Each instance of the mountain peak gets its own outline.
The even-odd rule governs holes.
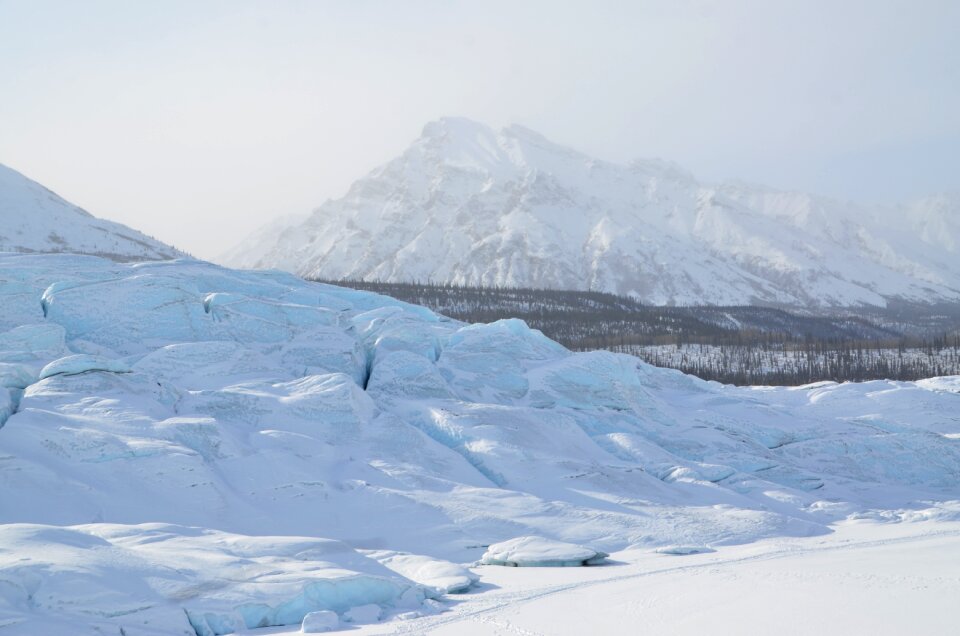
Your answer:
[[[557,145],[538,132],[525,126],[518,124],[512,124],[502,129],[501,134],[518,139],[534,142],[538,144],[555,146]]]
[[[424,158],[437,169],[443,165],[487,172],[503,173],[503,164],[510,163],[510,158],[506,155],[500,136],[491,128],[481,123],[462,117],[445,117],[426,124],[420,138],[416,140],[408,152],[413,152],[416,157]]]
[[[226,262],[239,267],[280,267],[308,277],[374,279],[393,282],[425,280],[463,284],[572,289],[590,288],[635,297],[653,304],[739,304],[828,305],[885,304],[887,298],[931,301],[960,299],[960,265],[954,257],[958,241],[941,239],[943,232],[957,234],[953,225],[944,221],[946,206],[928,203],[925,223],[892,230],[866,208],[824,198],[751,186],[705,186],[677,164],[661,160],[636,161],[626,165],[602,161],[553,142],[531,129],[515,124],[498,131],[468,118],[446,117],[428,124],[420,138],[402,155],[358,181],[345,198],[330,201],[306,223],[281,234],[265,234],[263,246]]]

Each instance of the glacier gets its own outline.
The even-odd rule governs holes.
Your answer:
[[[820,383],[801,387],[730,387],[647,365],[632,357],[605,352],[572,353],[516,320],[471,326],[383,296],[303,280],[280,271],[237,271],[194,260],[124,263],[83,255],[0,253],[0,518],[0,625],[10,634],[100,633],[107,628],[129,634],[218,634],[265,625],[298,625],[311,612],[334,611],[343,623],[436,613],[441,593],[468,589],[474,579],[468,568],[492,545],[530,535],[607,552],[695,546],[701,553],[781,537],[828,537],[840,523],[960,520],[960,379],[934,378],[917,382]]]
[[[438,593],[408,581],[339,542],[299,537],[246,537],[209,530],[165,524],[120,525],[100,523],[66,527],[32,524],[6,524],[0,527],[0,627],[23,627],[23,633],[40,634],[45,628],[54,633],[115,633],[119,623],[125,634],[219,636],[243,629],[298,624],[316,612],[346,612],[373,602],[400,609],[415,608]],[[28,619],[20,624],[9,615],[18,608]]]

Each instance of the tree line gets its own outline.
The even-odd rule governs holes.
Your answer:
[[[775,307],[739,306],[648,306],[633,298],[601,292],[410,282],[405,283],[349,280],[319,281],[376,292],[419,305],[463,322],[489,322],[513,316],[574,351],[602,349],[632,354],[652,364],[678,369],[706,379],[736,384],[765,384],[796,385],[823,380],[848,381],[883,379],[911,380],[938,375],[960,374],[960,308],[898,307],[886,314],[882,308],[845,308],[828,312],[802,314]]]

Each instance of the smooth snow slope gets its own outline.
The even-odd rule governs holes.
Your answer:
[[[120,261],[149,260],[164,260],[181,257],[182,253],[160,242],[121,224],[95,218],[86,211],[71,204],[46,188],[0,163],[0,252],[59,252],[92,254]]]
[[[872,208],[810,195],[735,184],[707,186],[671,163],[639,160],[626,166],[602,161],[555,144],[529,129],[514,125],[498,132],[467,119],[447,118],[429,124],[405,153],[355,182],[343,198],[324,203],[306,221],[270,226],[221,258],[226,265],[247,268],[277,268],[314,278],[449,282],[465,284],[584,289],[629,294],[655,304],[753,304],[758,302],[797,305],[884,305],[889,298],[923,301],[960,300],[960,226],[960,196],[945,195],[894,208]]]
[[[238,272],[195,261],[121,264],[82,255],[6,255],[0,261],[0,524],[12,524],[0,545],[0,622],[10,634],[56,634],[67,616],[80,635],[108,625],[132,634],[177,633],[203,623],[205,635],[261,625],[296,624],[307,612],[329,609],[345,617],[431,611],[429,582],[457,569],[416,559],[387,559],[393,551],[463,562],[478,560],[490,544],[532,534],[611,552],[629,547],[722,546],[770,537],[823,535],[841,519],[955,519],[960,489],[960,378],[783,388],[739,388],[710,383],[608,352],[572,353],[516,320],[468,326],[376,294],[310,283],[280,272]],[[378,582],[315,589],[302,561],[348,574],[320,577]],[[308,543],[320,538],[345,542],[330,553]],[[178,567],[177,549],[194,555]]]
[[[520,635],[553,636],[667,634],[674,636],[740,636],[744,634],[879,636],[954,634],[960,617],[960,577],[956,576],[960,555],[960,523],[879,524],[863,522],[843,522],[829,537],[769,539],[748,545],[727,547],[710,554],[674,558],[636,549],[612,554],[616,566],[583,569],[533,569],[477,568],[485,592],[458,599],[447,613],[408,621],[361,627],[356,636],[396,634],[442,636],[493,636]],[[279,629],[274,636],[291,633]]]

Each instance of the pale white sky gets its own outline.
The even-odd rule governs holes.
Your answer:
[[[428,121],[444,115],[466,116],[497,126],[520,122],[556,141],[613,161],[652,156],[673,159],[707,181],[734,178],[865,201],[893,201],[960,187],[960,1],[892,1],[819,0],[571,2],[555,1],[264,1],[0,0],[0,160],[97,215],[123,222],[204,258],[214,257],[278,214],[306,213],[328,198],[342,195],[353,180],[402,151]]]

